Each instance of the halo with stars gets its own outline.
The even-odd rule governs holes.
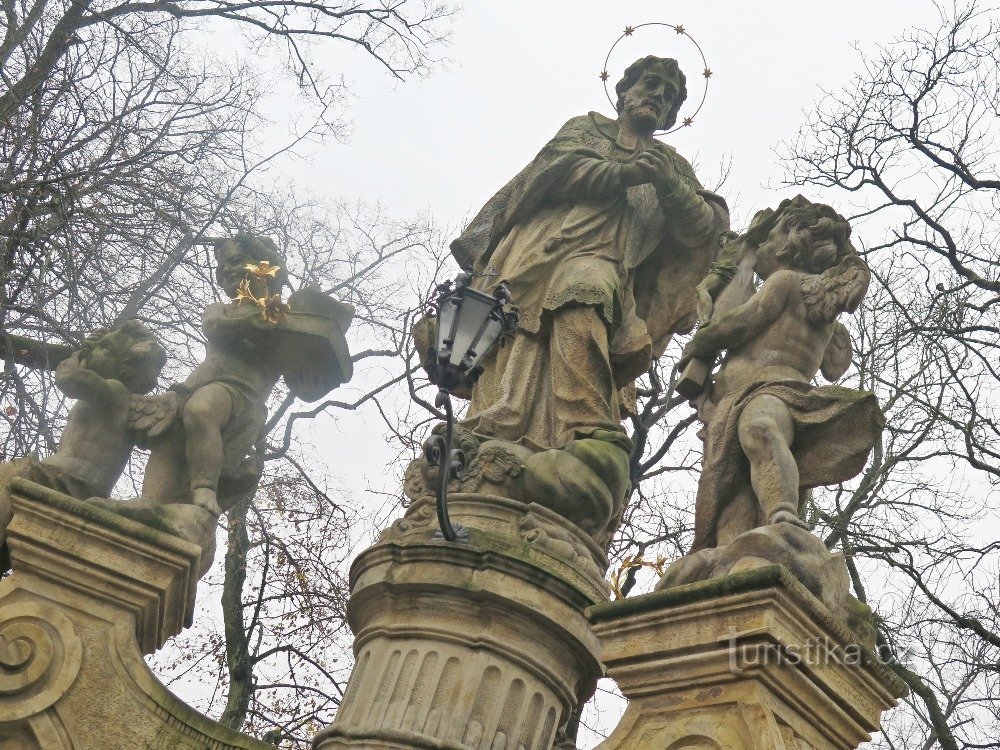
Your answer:
[[[600,77],[603,83],[606,95],[613,108],[616,108],[616,101],[612,97],[608,89],[608,81],[610,76],[608,72],[608,64],[615,49],[620,42],[627,37],[631,37],[637,30],[649,27],[664,27],[672,29],[678,35],[685,36],[696,48],[701,58],[703,65],[702,75],[705,80],[705,85],[701,99],[693,114],[683,118],[680,124],[669,130],[659,130],[654,133],[658,135],[664,135],[692,125],[695,118],[701,110],[707,97],[708,87],[708,82],[713,73],[708,64],[702,49],[695,39],[689,34],[683,25],[660,22],[648,22],[634,26],[627,26],[622,34],[614,43],[607,54]]]

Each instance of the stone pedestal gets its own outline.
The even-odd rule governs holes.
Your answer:
[[[13,572],[0,582],[0,748],[15,750],[168,750],[264,750],[269,747],[213,722],[176,698],[153,675],[142,658],[192,622],[201,549],[197,546],[21,479],[11,482],[13,517],[7,532]]]
[[[599,750],[854,750],[878,730],[881,714],[906,693],[905,686],[868,650],[857,643],[855,635],[782,567],[771,566],[591,608],[589,615],[602,646],[604,664],[630,703],[619,725]]]
[[[588,606],[607,600],[603,555],[588,537],[547,509],[498,497],[457,493],[448,499],[452,519],[470,528],[469,543],[449,543],[432,539],[437,523],[430,503],[417,504],[352,565],[348,617],[355,636],[356,665],[335,722],[317,736],[313,746],[319,750],[346,748],[399,748],[548,750],[573,709],[590,696],[601,673],[597,642],[583,613]]]

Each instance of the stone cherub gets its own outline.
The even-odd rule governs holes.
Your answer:
[[[621,422],[628,409],[632,384],[665,349],[673,333],[689,330],[695,319],[695,284],[710,269],[720,232],[728,227],[728,211],[724,199],[702,188],[691,166],[676,150],[654,138],[655,130],[672,127],[686,96],[686,79],[675,60],[650,56],[630,64],[616,87],[618,116],[616,120],[592,113],[571,119],[519,174],[493,197],[452,244],[452,253],[480,287],[489,292],[505,280],[520,318],[518,334],[490,360],[474,389],[459,439],[466,451],[502,450],[520,466],[524,489],[503,489],[508,497],[545,504],[603,540],[608,534],[628,487],[628,456],[632,446]]]
[[[80,349],[59,364],[55,371],[55,384],[65,394],[77,401],[70,410],[56,452],[40,461],[33,455],[4,464],[0,472],[0,538],[2,545],[10,516],[8,482],[15,476],[24,477],[79,499],[108,496],[122,474],[136,444],[156,437],[163,426],[149,420],[151,398],[143,395],[153,390],[166,360],[166,353],[154,334],[138,321],[128,320],[109,330],[96,330],[85,339]]]
[[[695,539],[690,554],[669,569],[661,585],[668,586],[723,574],[748,557],[786,564],[831,605],[846,596],[846,575],[842,558],[832,560],[822,543],[804,530],[800,504],[809,488],[845,481],[860,473],[885,423],[874,394],[835,386],[815,386],[812,381],[819,370],[829,381],[843,377],[851,360],[850,337],[837,316],[856,311],[867,289],[871,273],[849,241],[850,225],[831,208],[798,196],[756,216],[750,232],[735,241],[744,257],[749,257],[762,283],[743,303],[716,315],[693,336],[683,352],[681,366],[696,357],[712,363],[722,351],[726,358],[700,402],[700,417],[706,423],[704,457],[696,504]]]
[[[279,295],[287,280],[285,261],[271,240],[243,235],[215,244],[216,280],[231,301],[208,305],[203,316],[207,355],[182,384],[174,384],[167,393],[148,399],[145,419],[156,425],[157,437],[150,442],[150,453],[140,498],[124,501],[101,499],[92,502],[141,521],[154,523],[203,546],[203,567],[211,563],[216,519],[256,486],[263,465],[254,449],[262,439],[267,415],[267,400],[281,377],[292,394],[309,402],[320,398],[351,377],[352,365],[344,336],[354,309],[310,285],[291,294],[286,305]]]
[[[317,400],[351,377],[352,365],[344,336],[354,311],[352,306],[337,301],[314,286],[290,294],[287,306],[280,302],[280,291],[287,282],[284,259],[270,239],[240,236],[216,245],[216,280],[233,303],[216,303],[206,308],[202,326],[207,340],[206,358],[182,384],[172,388],[181,398],[180,423],[183,432],[184,460],[180,465],[174,449],[154,446],[143,487],[144,496],[166,501],[183,496],[216,515],[228,509],[248,486],[255,486],[261,470],[252,450],[261,438],[267,415],[266,401],[281,376],[292,395],[307,401]],[[187,486],[178,486],[176,479],[187,474]]]

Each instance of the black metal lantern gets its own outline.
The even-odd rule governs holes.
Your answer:
[[[461,273],[454,282],[446,282],[438,287],[439,296],[433,304],[433,313],[437,318],[437,333],[434,345],[428,353],[427,368],[431,380],[439,389],[435,402],[436,406],[444,409],[446,417],[445,435],[434,434],[425,445],[425,453],[429,464],[441,467],[440,487],[437,496],[438,520],[444,539],[454,542],[468,537],[462,528],[452,527],[447,510],[447,489],[450,478],[460,476],[466,464],[463,451],[452,449],[454,418],[450,395],[459,386],[472,387],[482,372],[482,363],[502,340],[516,331],[518,319],[516,311],[508,309],[511,298],[506,283],[499,284],[492,296],[469,286],[471,276]]]

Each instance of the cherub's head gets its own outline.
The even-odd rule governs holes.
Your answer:
[[[779,269],[793,270],[813,274],[820,274],[837,265],[844,259],[857,253],[850,241],[851,227],[847,220],[826,204],[814,203],[800,195],[782,201],[776,210],[766,209],[756,214],[743,240],[756,251],[755,271],[764,279]]]
[[[158,376],[166,362],[166,353],[154,334],[139,321],[128,320],[111,329],[97,329],[87,336],[80,349],[82,364],[105,379],[115,379],[121,381],[130,392],[143,394],[152,391],[156,386]]]
[[[250,276],[251,289],[256,297],[262,297],[266,294],[277,294],[287,284],[288,278],[285,258],[281,256],[274,241],[268,238],[240,234],[232,238],[216,242],[214,249],[214,255],[217,262],[216,281],[230,298],[236,298],[240,284]],[[250,275],[246,268],[247,264],[258,264],[264,260],[273,267],[280,268],[275,276],[266,280]]]

